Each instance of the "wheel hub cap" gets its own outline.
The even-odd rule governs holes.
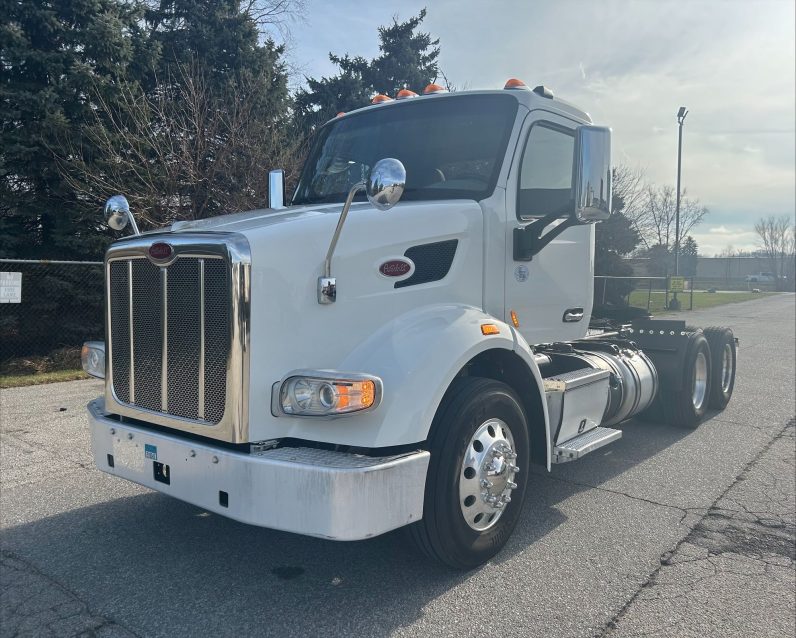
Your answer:
[[[722,391],[726,394],[729,390],[731,383],[733,370],[732,351],[731,345],[729,344],[725,344],[722,361]]]
[[[707,358],[703,352],[699,352],[695,362],[694,381],[692,393],[692,402],[696,410],[701,409],[706,397],[708,376]]]
[[[470,527],[479,531],[486,530],[495,524],[511,499],[511,493],[517,486],[513,479],[520,469],[516,464],[517,455],[512,434],[506,423],[499,419],[490,419],[481,425],[474,433],[469,443],[460,469],[459,484],[459,495],[462,514]]]

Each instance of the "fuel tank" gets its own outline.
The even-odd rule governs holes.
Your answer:
[[[587,368],[609,371],[609,399],[600,425],[614,425],[630,418],[644,411],[654,400],[659,388],[658,372],[648,356],[631,342],[623,340],[614,341],[586,341],[563,344],[559,347],[555,345],[544,353],[550,357],[551,362],[550,369],[565,371]]]

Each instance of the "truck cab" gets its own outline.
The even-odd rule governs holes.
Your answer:
[[[734,381],[735,341],[724,332],[716,344],[725,360],[712,355],[704,335],[671,322],[590,331],[595,224],[610,214],[610,130],[593,126],[588,114],[558,99],[546,87],[529,88],[515,79],[502,90],[445,93],[437,88],[375,103],[335,118],[318,131],[290,205],[275,200],[270,208],[175,224],[165,230],[135,234],[112,245],[106,255],[106,342],[85,345],[87,370],[105,378],[105,395],[88,405],[95,462],[100,469],[240,521],[343,541],[368,538],[405,525],[422,550],[451,567],[469,568],[488,560],[506,541],[519,515],[531,462],[546,466],[575,459],[620,437],[622,431],[607,427],[661,404],[682,405],[675,418],[693,426],[701,420],[721,383],[716,368]],[[108,222],[120,227],[133,218],[122,197],[106,207]],[[638,345],[649,340],[650,355]]]

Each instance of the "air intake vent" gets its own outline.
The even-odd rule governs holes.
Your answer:
[[[399,288],[441,280],[448,274],[457,249],[458,239],[444,241],[414,246],[406,250],[405,256],[413,261],[415,265],[415,270],[411,277],[395,283],[394,287]]]

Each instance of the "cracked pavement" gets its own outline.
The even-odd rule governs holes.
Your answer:
[[[732,326],[741,342],[735,397],[724,412],[713,415],[694,432],[640,421],[625,424],[623,439],[576,462],[532,471],[529,493],[518,528],[503,553],[483,568],[463,575],[438,568],[416,555],[400,532],[358,543],[336,543],[242,525],[96,471],[91,458],[83,406],[101,391],[101,382],[85,381],[0,391],[0,636],[197,636],[201,635],[520,636],[793,636],[796,632],[796,472],[794,464],[794,295],[783,295],[686,314],[689,324]]]

